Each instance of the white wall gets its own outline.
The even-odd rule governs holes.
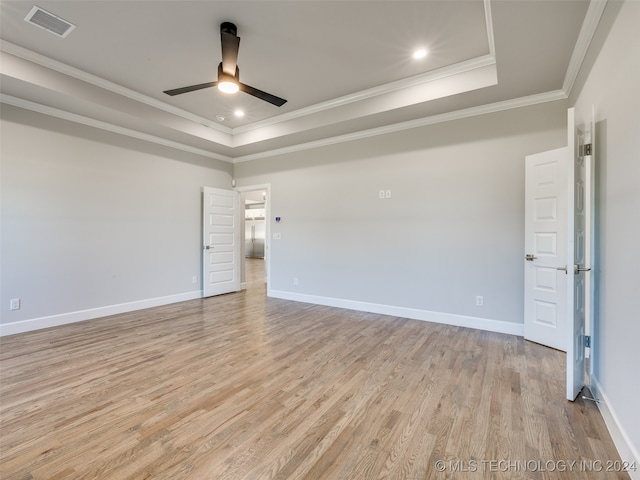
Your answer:
[[[233,165],[98,130],[9,106],[2,105],[1,186],[2,217],[1,254],[2,289],[0,307],[4,334],[199,296],[201,269],[201,189],[203,185],[230,188]],[[9,311],[11,298],[21,298],[21,310]]]
[[[637,33],[640,22],[640,2],[630,1],[623,3],[609,0],[588,55],[570,100],[575,106],[578,118],[590,119],[592,104],[596,112],[596,231],[596,271],[597,291],[594,330],[594,356],[593,393],[604,401],[600,406],[623,459],[638,461],[638,471],[632,473],[632,478],[640,478],[640,381],[637,373],[640,362],[640,350],[637,345],[640,338],[640,317],[638,303],[640,292],[639,256],[640,250],[640,152],[637,145],[640,134],[640,38]]]
[[[566,145],[566,102],[561,101],[413,129],[400,132],[236,165],[235,175],[239,185],[271,183],[271,232],[283,235],[281,240],[272,240],[270,294],[274,296],[486,328],[521,334],[523,318],[524,156]],[[390,199],[379,200],[379,190],[392,190]],[[475,306],[476,294],[484,297],[484,307]],[[283,218],[280,224],[273,222],[276,216]]]

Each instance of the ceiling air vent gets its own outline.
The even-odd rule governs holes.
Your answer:
[[[76,26],[59,17],[44,10],[37,6],[34,6],[25,18],[26,21],[41,28],[45,29],[54,34],[63,38],[65,38]]]

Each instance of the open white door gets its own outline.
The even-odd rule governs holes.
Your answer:
[[[587,289],[586,273],[591,271],[592,211],[592,164],[591,145],[585,151],[585,128],[576,126],[574,108],[568,110],[568,146],[574,168],[569,169],[570,209],[573,213],[570,219],[570,229],[573,233],[569,240],[569,252],[572,259],[570,274],[568,278],[568,315],[569,321],[567,357],[567,399],[573,401],[586,383],[585,357],[586,341],[585,333],[587,305],[591,305],[591,285]]]
[[[237,191],[207,187],[203,187],[203,297],[233,292],[240,290],[240,219],[239,196]]]
[[[566,397],[573,402],[586,383],[585,357],[586,345],[586,318],[592,319],[592,297],[594,277],[591,271],[593,246],[593,220],[594,148],[592,140],[595,136],[593,113],[589,130],[576,126],[574,108],[568,109],[568,147],[526,157],[525,238],[525,338],[566,352]]]
[[[569,166],[568,147],[527,156],[525,160],[525,250],[524,335],[525,339],[564,351],[567,351],[567,266],[570,262],[567,255],[568,229],[568,174]]]

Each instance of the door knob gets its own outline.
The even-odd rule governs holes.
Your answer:
[[[213,249],[215,247],[213,246],[208,245],[204,247],[204,249],[209,250],[209,249]]]
[[[525,260],[528,261],[532,261],[537,258],[537,257],[532,254],[526,254],[525,256]]]
[[[586,272],[591,270],[591,268],[583,268],[581,267],[577,264],[575,264],[574,267],[574,274],[578,274],[581,272]]]

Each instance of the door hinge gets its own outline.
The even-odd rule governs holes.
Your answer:
[[[584,343],[586,348],[590,348],[591,346],[591,337],[589,335],[585,335],[584,338]]]
[[[592,145],[590,142],[589,144],[585,144],[581,146],[582,152],[581,151],[581,156],[585,156],[592,155]]]

